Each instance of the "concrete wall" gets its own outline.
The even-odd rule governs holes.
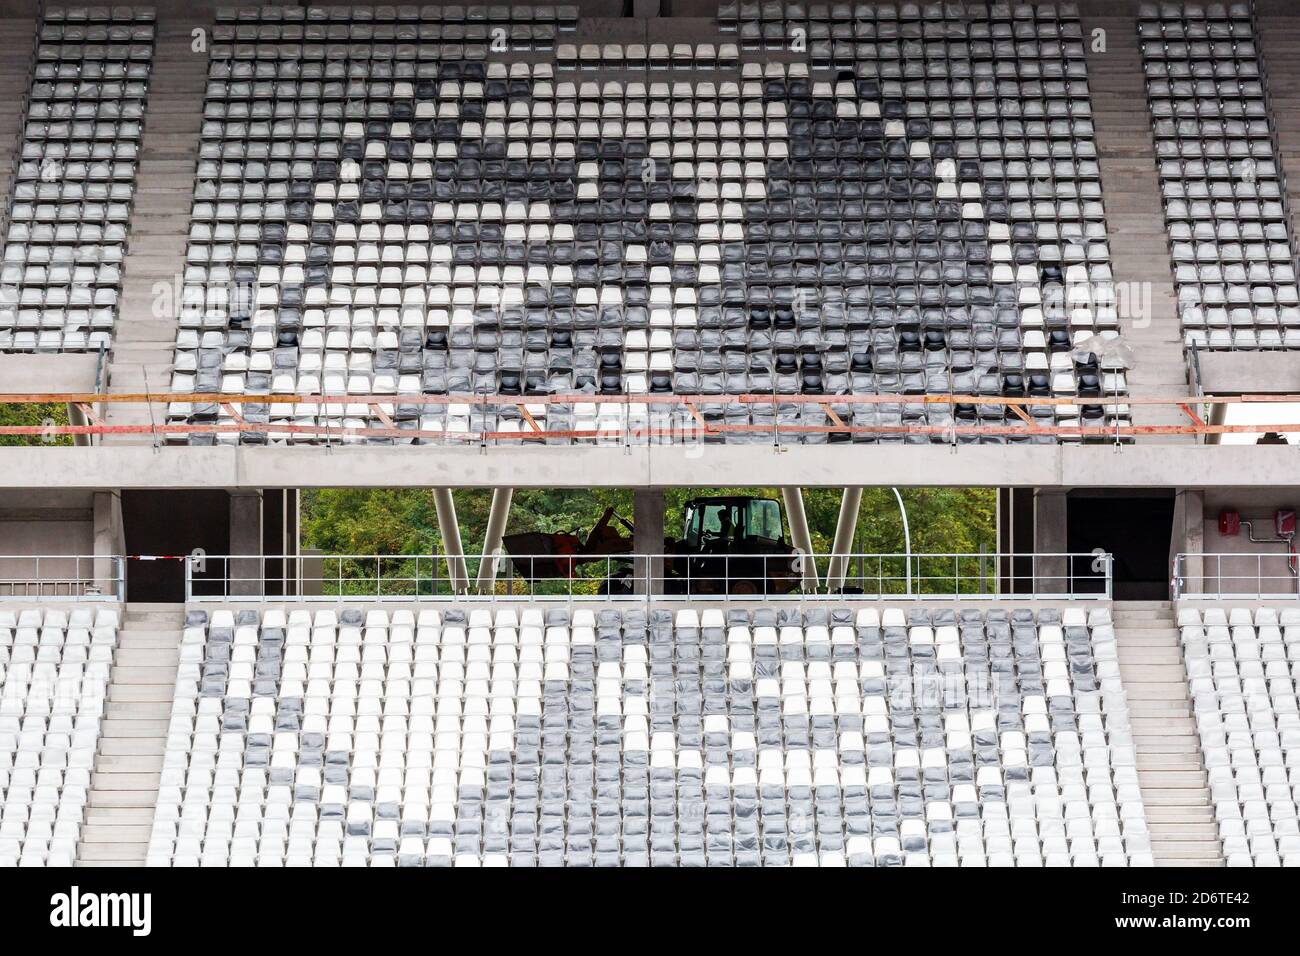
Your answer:
[[[0,599],[15,596],[61,596],[74,586],[72,582],[91,582],[100,574],[93,559],[95,534],[93,495],[82,492],[61,492],[50,490],[0,493]],[[44,560],[15,559],[7,556],[42,556]],[[81,556],[82,560],[47,558],[58,555]]]
[[[1268,593],[1297,593],[1297,578],[1288,566],[1287,547],[1280,543],[1257,543],[1250,541],[1246,528],[1242,527],[1238,535],[1230,537],[1220,533],[1218,525],[1219,512],[1225,509],[1236,509],[1244,521],[1252,521],[1255,537],[1274,538],[1274,511],[1285,508],[1300,509],[1300,486],[1262,490],[1216,489],[1205,491],[1203,537],[1205,554],[1244,555],[1240,558],[1219,558],[1207,557],[1203,559],[1203,590],[1221,593],[1254,593],[1258,590]],[[1262,554],[1272,557],[1257,558]]]
[[[64,491],[38,490],[0,492],[0,555],[39,555],[72,554],[89,555],[94,553],[94,522],[93,495],[83,491]]]

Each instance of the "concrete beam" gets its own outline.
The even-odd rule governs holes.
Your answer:
[[[461,593],[468,589],[468,576],[465,563],[461,536],[452,491],[450,487],[434,487],[432,491],[434,499],[443,551],[447,558],[450,585],[456,593]]]
[[[513,496],[513,489],[508,487],[494,488],[476,583],[476,590],[481,594],[491,590],[496,580],[498,563],[497,554],[501,549]]]
[[[1291,351],[1203,351],[1198,354],[1202,391],[1212,395],[1251,394],[1300,394],[1300,363]]]
[[[706,446],[703,454],[676,446],[616,447],[501,446],[497,447],[349,447],[345,448],[226,446],[202,447],[0,447],[0,489],[62,488],[87,490],[300,487],[513,487],[517,488],[654,487],[771,486],[838,487],[860,484],[869,475],[873,486],[928,487],[1267,487],[1295,484],[1300,450],[1284,446],[1167,445],[1108,445],[924,446],[902,445],[788,446],[778,452],[766,445]]]
[[[84,393],[97,391],[96,373],[99,366],[99,355],[94,353],[22,354],[0,354],[0,395],[62,393]]]
[[[827,574],[827,587],[832,593],[843,587],[855,534],[863,491],[862,487],[851,486],[844,489],[841,501],[830,562]]]
[[[781,490],[786,515],[791,531],[792,542],[795,548],[804,554],[803,567],[803,586],[805,591],[815,591],[818,585],[818,573],[812,556],[814,551],[802,494],[802,489],[796,486],[783,486]]]

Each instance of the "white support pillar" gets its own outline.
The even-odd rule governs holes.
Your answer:
[[[433,494],[440,534],[447,562],[450,584],[454,592],[461,593],[468,588],[468,580],[461,538],[452,491],[449,487],[434,487]]]
[[[844,488],[838,516],[833,547],[827,577],[827,586],[829,591],[834,592],[843,588],[850,563],[848,556],[852,550],[863,490],[860,486]]]
[[[665,531],[665,496],[662,488],[639,488],[634,490],[633,503],[633,552],[637,555],[650,555],[649,559],[637,558],[634,563],[634,593],[641,594],[663,593],[664,587],[664,563],[663,559]]]
[[[513,496],[513,487],[497,487],[493,492],[476,585],[476,589],[480,594],[490,592],[494,586],[497,573],[498,557],[507,523]]]
[[[813,547],[805,510],[801,488],[794,486],[782,487],[782,497],[791,532],[793,546],[804,555],[803,564],[803,586],[806,591],[816,591],[818,584],[818,574],[813,557]]]

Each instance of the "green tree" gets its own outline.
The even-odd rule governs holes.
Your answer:
[[[65,426],[69,424],[68,410],[65,404],[50,403],[42,404],[28,404],[0,403],[0,426],[46,426],[50,425]],[[72,437],[68,435],[7,435],[0,435],[0,446],[72,445]]]
[[[444,551],[431,492],[423,489],[329,489],[304,491],[302,506],[303,546],[330,554],[395,555],[437,554]],[[908,512],[913,554],[975,554],[996,549],[995,490],[978,488],[911,488],[900,490]],[[584,535],[610,504],[625,518],[631,519],[632,493],[629,489],[594,488],[589,490],[549,489],[517,489],[513,500],[507,532],[542,531],[573,531]],[[890,488],[866,488],[863,495],[853,552],[861,554],[902,554],[904,538],[897,502]],[[815,552],[831,552],[842,492],[837,488],[806,488],[805,505]],[[472,489],[456,492],[457,513],[464,550],[470,555],[480,552],[492,496],[489,490]],[[753,495],[780,499],[779,488],[670,488],[666,494],[665,530],[673,537],[681,534],[685,503],[692,497],[711,495]],[[933,579],[926,590],[950,590],[950,559],[932,561],[921,573]],[[962,563],[963,574],[974,574],[974,564]],[[392,565],[406,575],[411,575],[409,565]],[[357,573],[357,577],[374,576],[371,570]],[[902,575],[902,561],[893,566]]]

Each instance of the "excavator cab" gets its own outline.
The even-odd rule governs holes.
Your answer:
[[[738,553],[747,550],[748,545],[760,545],[764,550],[784,544],[780,504],[773,499],[742,497],[694,498],[685,505],[682,550],[694,553]]]
[[[773,499],[742,496],[694,498],[685,504],[683,538],[675,543],[671,569],[672,576],[684,593],[776,594],[789,593],[798,587],[799,578],[792,560],[793,550],[785,539],[780,504]]]

